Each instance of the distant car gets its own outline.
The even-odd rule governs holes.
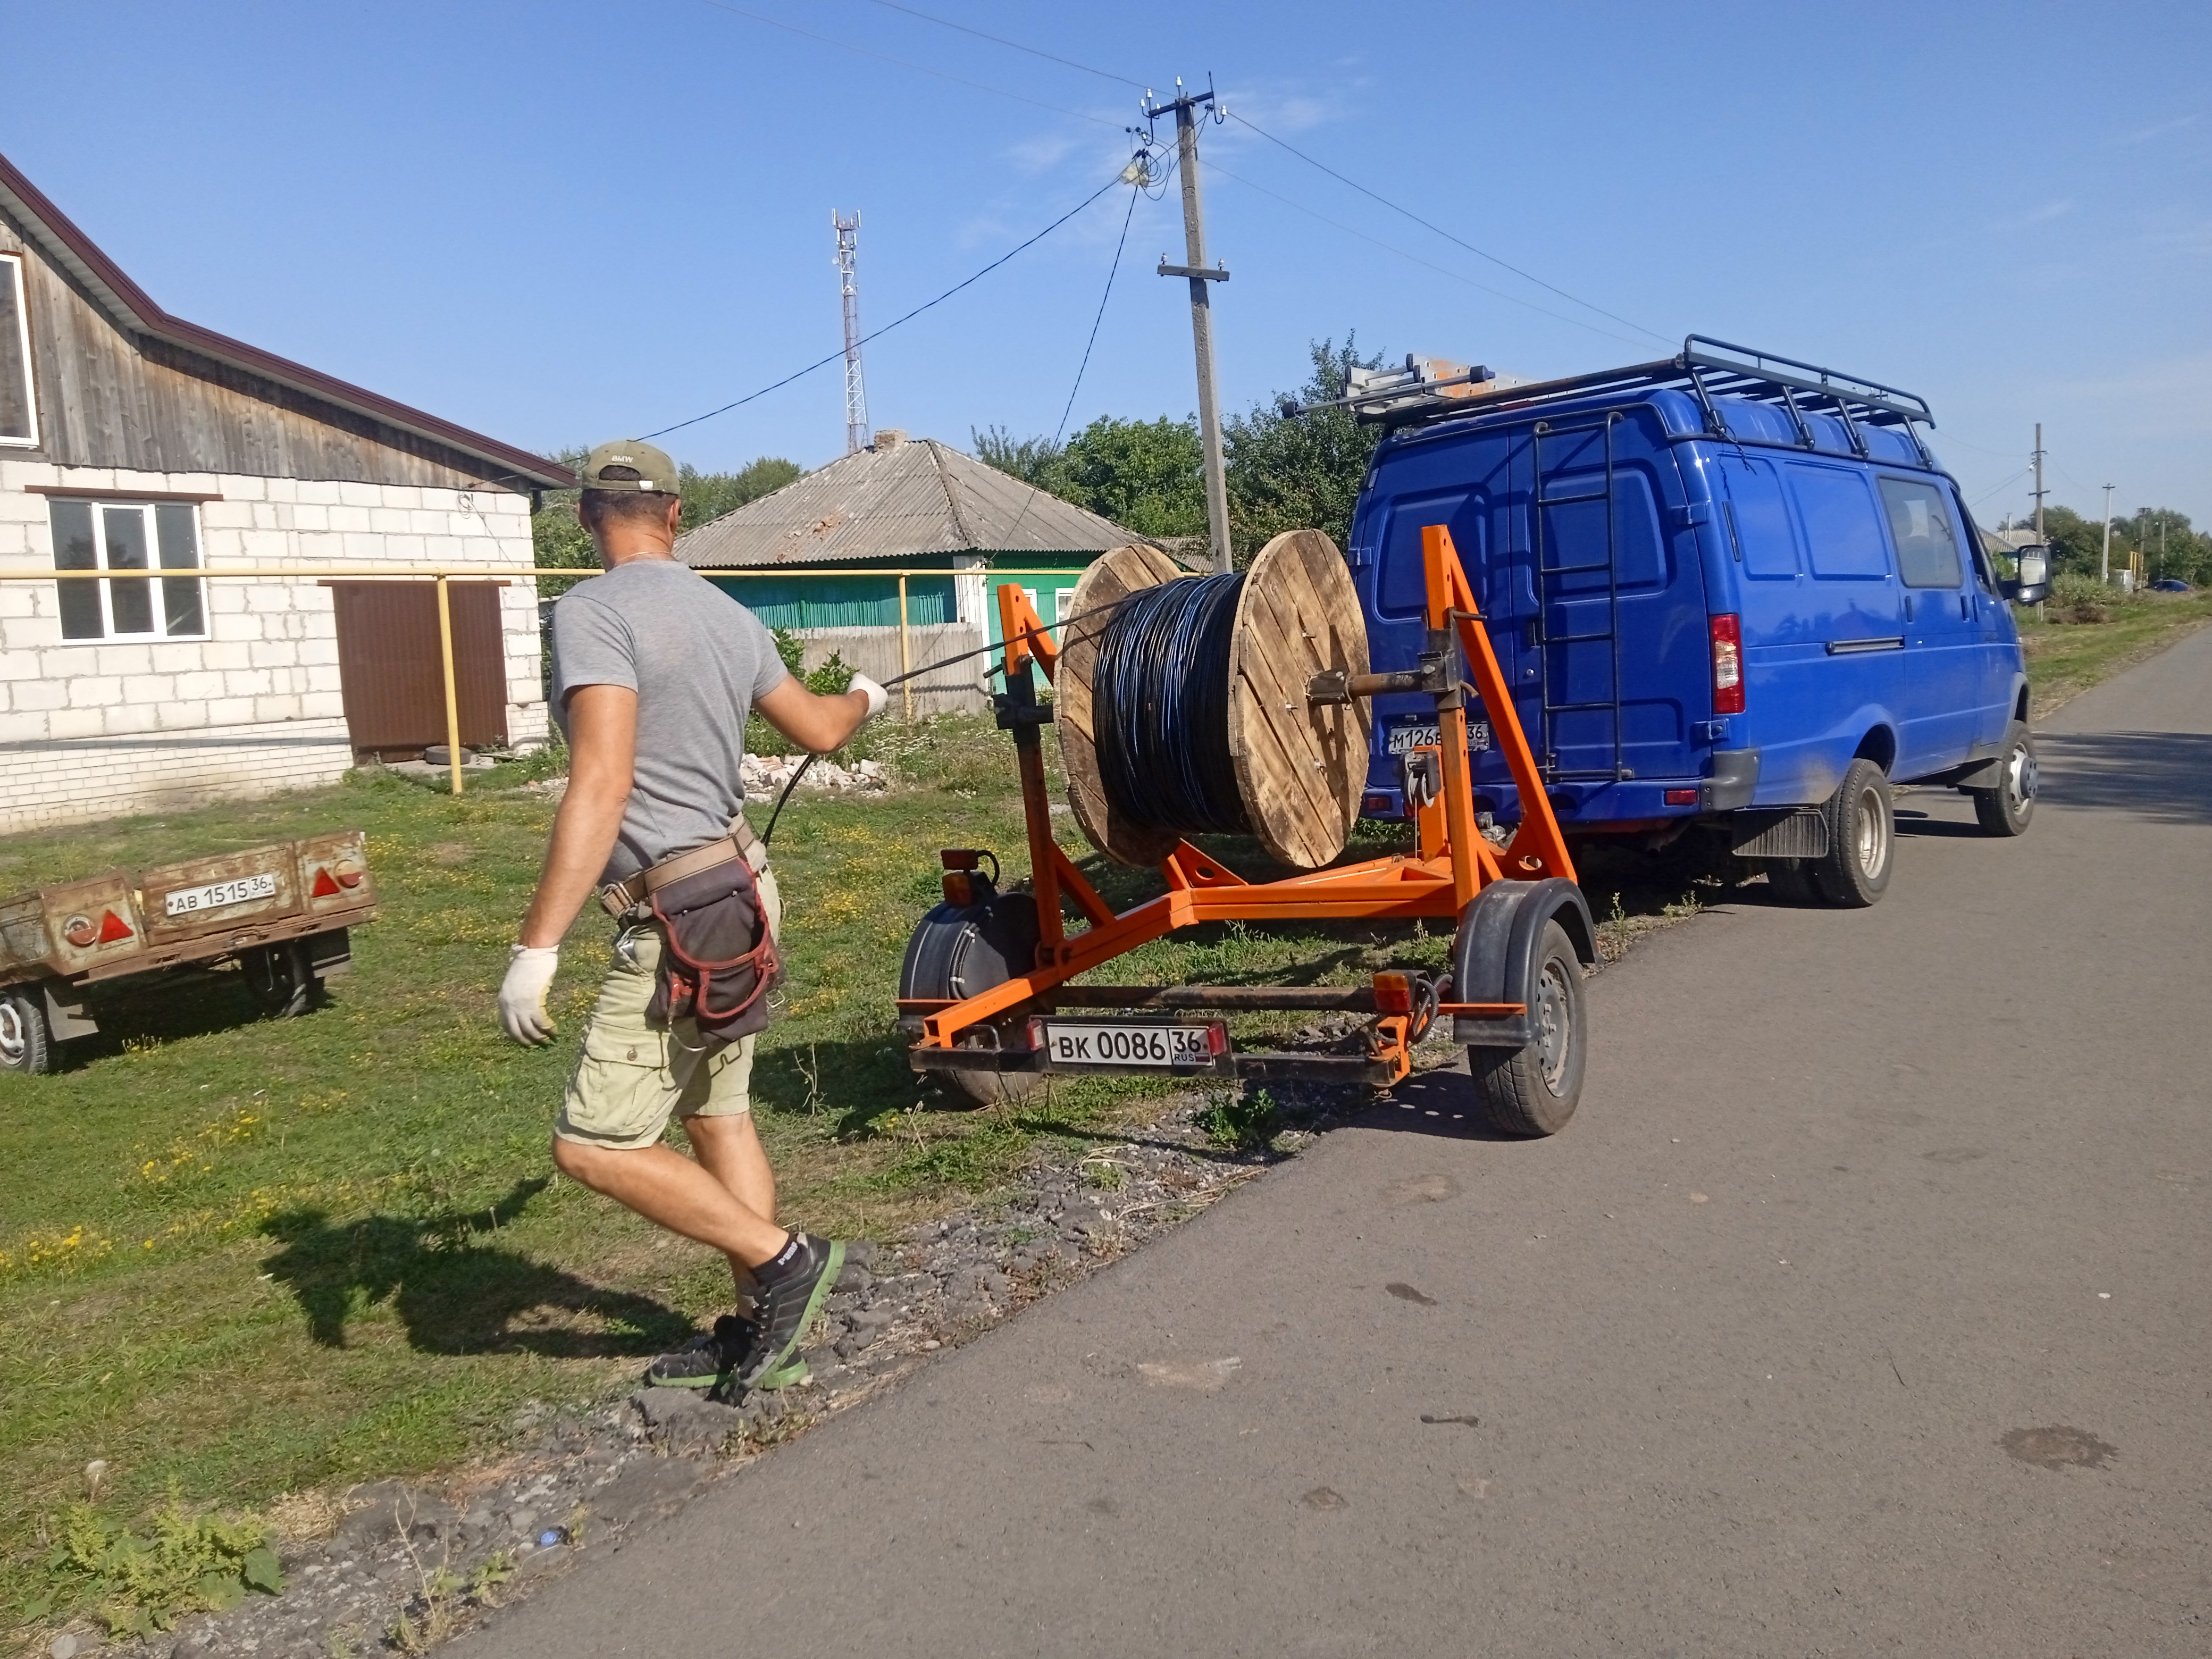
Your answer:
[[[2175,593],[2186,593],[2193,591],[2191,585],[2186,581],[2177,578],[2166,578],[2149,583],[2149,591]]]

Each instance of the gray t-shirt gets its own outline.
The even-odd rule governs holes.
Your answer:
[[[770,633],[752,612],[688,567],[672,560],[640,558],[578,584],[554,606],[552,709],[564,735],[568,732],[567,696],[580,686],[611,684],[635,690],[639,700],[634,783],[616,845],[601,879],[609,882],[721,836],[744,799],[740,775],[745,724],[753,702],[788,677]]]

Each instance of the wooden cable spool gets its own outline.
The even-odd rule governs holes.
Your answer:
[[[1322,868],[1342,850],[1357,816],[1368,764],[1369,703],[1310,705],[1306,690],[1312,675],[1334,668],[1364,674],[1370,665],[1364,616],[1348,569],[1331,538],[1317,530],[1300,530],[1274,537],[1253,562],[1239,596],[1231,647],[1228,740],[1237,786],[1252,831],[1274,859],[1297,868]],[[1164,553],[1150,547],[1127,546],[1108,552],[1089,568],[1075,590],[1054,687],[1054,711],[1072,810],[1091,844],[1120,863],[1140,867],[1160,863],[1183,836],[1175,829],[1134,820],[1111,802],[1101,780],[1091,688],[1102,638],[1114,616],[1109,608],[1127,595],[1185,575]]]

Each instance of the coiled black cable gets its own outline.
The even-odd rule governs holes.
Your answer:
[[[1250,828],[1230,753],[1227,727],[1231,641],[1244,575],[1237,574],[1172,580],[1124,598],[1101,634],[1092,680],[1094,738],[1103,787],[1115,809],[1139,823],[1180,832],[1246,833]]]

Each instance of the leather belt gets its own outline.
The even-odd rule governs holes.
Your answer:
[[[609,915],[618,919],[643,903],[650,895],[667,884],[742,857],[757,873],[767,864],[767,848],[742,817],[732,821],[728,834],[712,842],[669,857],[621,881],[607,884],[599,890],[599,902]]]

